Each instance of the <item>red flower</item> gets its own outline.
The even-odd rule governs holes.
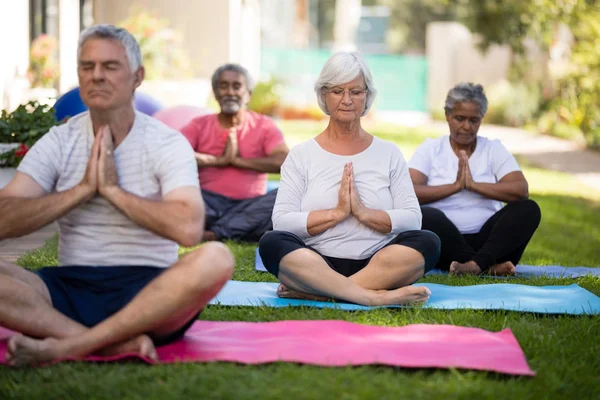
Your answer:
[[[29,149],[23,142],[15,152],[15,156],[20,157],[24,157],[28,151]]]

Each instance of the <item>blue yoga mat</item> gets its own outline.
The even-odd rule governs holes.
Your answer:
[[[596,268],[584,267],[543,266],[536,266],[519,264],[516,268],[517,272],[517,277],[522,277],[543,276],[561,278],[575,278],[588,275],[600,276],[600,267]],[[260,256],[257,247],[255,254],[255,270],[266,272],[267,271]],[[428,272],[426,275],[446,275],[447,271],[435,269]]]
[[[279,181],[272,180],[268,180],[267,183],[267,192],[269,192],[273,190],[278,189],[279,185]]]
[[[541,287],[513,284],[493,284],[466,286],[450,286],[438,284],[424,283],[413,286],[427,286],[432,293],[430,299],[423,307],[437,309],[468,309],[505,310],[553,314],[600,314],[600,298],[588,291],[575,284],[567,286],[545,286]],[[209,304],[232,306],[263,306],[272,307],[305,306],[321,308],[332,308],[344,310],[368,310],[374,308],[355,304],[324,302],[307,300],[285,299],[277,297],[276,290],[278,283],[229,281],[219,293]]]

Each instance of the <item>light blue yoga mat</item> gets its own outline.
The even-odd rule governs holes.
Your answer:
[[[427,286],[431,292],[430,300],[422,307],[437,309],[456,309],[463,308],[468,309],[505,310],[553,314],[600,314],[600,298],[588,291],[575,284],[567,286],[545,286],[541,287],[513,284],[493,284],[466,286],[450,286],[438,284],[424,283],[413,286]],[[278,283],[229,281],[219,293],[209,304],[217,304],[229,306],[265,306],[270,307],[307,306],[321,308],[332,308],[344,310],[368,310],[374,308],[352,304],[278,298],[276,294]]]
[[[267,192],[269,192],[273,190],[278,189],[279,185],[279,181],[272,180],[268,180],[267,183]]]
[[[519,264],[516,268],[517,272],[517,277],[543,276],[561,278],[575,278],[588,275],[600,276],[600,267],[596,268],[584,267],[543,266],[536,266]],[[266,268],[265,268],[257,248],[255,254],[255,270],[266,272]],[[436,269],[428,272],[426,275],[444,275],[448,272]]]

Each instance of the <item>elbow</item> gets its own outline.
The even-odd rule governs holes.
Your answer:
[[[283,163],[283,160],[280,161],[282,162],[277,162],[272,165],[270,169],[269,173],[280,173],[281,171],[281,167]]]
[[[180,246],[187,247],[192,247],[198,245],[202,240],[203,232],[202,225],[198,224],[190,224],[185,227],[179,230],[178,235],[175,240]]]
[[[288,154],[287,152],[283,153],[279,153],[277,158],[273,161],[276,161],[272,164],[273,169],[272,173],[280,173],[281,169],[282,166]]]
[[[519,193],[519,200],[527,200],[529,197],[528,183],[526,181],[521,191],[521,193]]]
[[[17,236],[19,235],[14,232],[14,229],[9,228],[11,224],[6,221],[4,221],[0,226],[0,240],[2,240],[12,238]]]

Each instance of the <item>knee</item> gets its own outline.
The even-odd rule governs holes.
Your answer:
[[[424,267],[425,273],[429,271],[434,268],[438,261],[441,253],[441,241],[437,234],[433,232],[426,230],[420,230],[418,240],[419,243],[417,248],[421,253],[424,259]]]
[[[286,232],[282,231],[269,231],[264,234],[259,241],[259,251],[262,257],[262,252],[268,252],[281,246],[282,241],[286,240],[286,238],[290,235]]]
[[[283,231],[270,231],[263,235],[259,242],[259,253],[265,267],[269,272],[277,277],[279,273],[280,263],[283,258],[292,251],[302,247],[302,243],[300,239],[291,233]]]
[[[541,217],[541,210],[538,204],[534,200],[530,199],[526,199],[510,203],[514,207],[518,209],[518,212],[521,217],[528,219],[536,223],[536,225],[540,223]]]
[[[441,249],[441,240],[438,235],[433,232],[426,230],[421,230],[421,236],[420,240],[423,247],[425,253],[430,255],[435,258],[439,257]]]
[[[422,216],[423,220],[423,224],[424,224],[435,221],[446,220],[447,218],[445,214],[440,210],[436,208],[427,206],[425,207],[421,207]]]
[[[199,282],[205,281],[211,277],[217,280],[230,279],[233,273],[235,266],[235,258],[229,248],[225,245],[219,242],[209,242],[192,252],[187,254],[185,258],[189,257],[192,273],[189,277],[196,276]]]

